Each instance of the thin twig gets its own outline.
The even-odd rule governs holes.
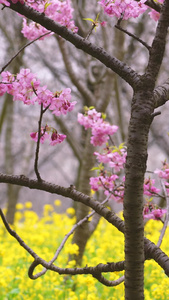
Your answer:
[[[160,247],[161,244],[164,236],[165,232],[166,231],[169,220],[169,198],[166,192],[166,190],[164,182],[161,179],[161,184],[163,189],[164,195],[166,201],[167,207],[167,211],[165,219],[162,230],[161,229],[161,233],[157,244],[157,247]]]
[[[45,36],[51,33],[51,31],[48,32],[38,37],[32,41],[28,43],[21,48],[20,49],[7,63],[1,70],[0,73],[1,74],[11,63],[24,49],[36,41]]]
[[[123,29],[120,25],[120,22],[119,22],[115,25],[115,29],[116,28],[123,32],[132,37],[143,45],[148,49],[149,52],[151,48],[146,42],[145,42],[139,38],[135,35],[131,33],[127,30]]]
[[[41,103],[40,115],[38,123],[38,137],[36,149],[35,154],[35,158],[34,167],[35,173],[37,177],[38,181],[42,181],[42,179],[39,172],[38,167],[39,154],[40,146],[40,141],[41,137],[45,134],[45,128],[43,134],[41,133],[42,121],[43,114],[46,112],[50,105],[50,104],[45,108],[43,110],[43,103]],[[36,95],[36,90],[35,93]]]
[[[39,154],[40,146],[41,130],[42,119],[43,113],[43,104],[41,103],[40,115],[38,123],[38,138],[36,147],[35,156],[34,168],[36,176],[37,176],[38,181],[42,181],[38,168],[38,164]]]
[[[88,220],[91,217],[96,213],[93,209],[92,212],[86,216],[74,225],[70,231],[65,236],[57,250],[54,256],[54,257],[48,262],[52,264],[58,257],[59,253],[60,253],[69,237],[71,236],[76,229],[78,227]],[[47,269],[46,268],[44,269],[40,272],[35,275],[36,277],[37,278],[41,276],[47,272]],[[106,203],[109,199],[111,195],[108,195],[105,200],[101,202],[102,205]]]
[[[96,25],[97,24],[93,23],[91,28],[86,37],[85,40],[89,40],[88,39],[96,26]]]

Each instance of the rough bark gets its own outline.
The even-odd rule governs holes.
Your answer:
[[[133,98],[132,105],[131,118],[129,128],[129,132],[127,148],[128,150],[126,166],[126,177],[125,190],[124,207],[125,229],[125,283],[126,299],[136,299],[140,300],[144,298],[143,288],[144,284],[144,234],[143,211],[143,187],[144,175],[146,170],[147,152],[147,146],[149,129],[152,119],[151,115],[154,110],[152,92],[141,91],[135,93]],[[147,99],[145,100],[143,106],[143,99]]]

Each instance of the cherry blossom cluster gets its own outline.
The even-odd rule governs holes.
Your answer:
[[[148,178],[144,180],[144,195],[147,195],[151,197],[154,195],[158,195],[160,191],[160,189],[155,187],[155,179]]]
[[[18,2],[22,4],[24,4],[25,3],[41,13],[43,13],[51,19],[68,28],[74,32],[74,33],[78,31],[78,29],[75,25],[74,21],[73,20],[73,9],[71,6],[71,1],[69,0],[42,0],[44,1],[38,0],[11,0],[14,4]],[[48,30],[39,24],[32,21],[28,22],[26,18],[24,16],[23,21],[23,27],[21,32],[22,32],[25,37],[29,40],[33,40],[44,34],[50,33]],[[10,6],[10,2],[6,0],[0,0],[0,3],[7,6]],[[45,39],[45,35],[44,37],[41,37],[41,39]]]
[[[35,74],[31,73],[30,69],[21,69],[19,73],[16,76],[7,71],[6,72],[2,72],[1,77],[2,75],[2,80],[0,83],[0,95],[2,95],[7,92],[7,93],[12,95],[14,101],[18,100],[19,101],[23,101],[24,104],[28,105],[35,104],[36,101],[39,104],[43,104],[43,108],[50,107],[48,108],[53,111],[51,112],[57,116],[62,114],[66,114],[71,111],[72,111],[77,101],[70,102],[71,98],[71,89],[67,88],[60,92],[53,93],[49,90],[48,90],[46,86],[40,87],[40,82],[37,78]]]
[[[74,21],[73,20],[73,9],[72,9],[70,0],[61,1],[59,0],[46,0],[42,1],[38,0],[40,1],[28,1],[27,3],[33,8],[42,13],[43,13],[51,19],[64,26],[72,30],[74,33],[78,31],[78,29],[75,25]],[[26,38],[30,40],[33,40],[44,34],[49,32],[49,31],[39,24],[35,23],[36,22],[30,21],[28,23],[27,19],[23,18],[23,26],[22,31],[21,31]],[[45,36],[41,38],[42,39],[46,38],[45,37]]]
[[[151,219],[158,220],[162,220],[162,219],[164,215],[164,213],[165,215],[167,211],[166,209],[158,208],[158,206],[156,205],[151,204],[153,203],[147,203],[144,208],[143,214],[145,219]]]
[[[91,144],[93,144],[95,146],[100,146],[107,142],[109,140],[109,136],[113,135],[117,130],[118,128],[118,126],[114,125],[110,125],[107,121],[106,123],[102,117],[102,114],[98,112],[94,109],[88,109],[85,115],[84,115],[80,113],[78,115],[78,122],[82,125],[83,125],[85,129],[91,128],[91,134],[92,132],[91,140]]]
[[[100,163],[104,163],[104,164],[108,163],[110,168],[113,168],[114,170],[114,172],[118,172],[122,169],[124,169],[124,166],[126,161],[126,157],[127,153],[125,148],[122,148],[123,144],[118,148],[116,147],[112,147],[106,146],[108,147],[104,148],[102,153],[101,154],[98,152],[94,152],[94,154],[97,158],[97,159]]]
[[[66,135],[60,134],[55,130],[57,129],[55,129],[50,126],[46,125],[43,129],[43,127],[41,127],[40,137],[40,141],[42,144],[46,141],[45,140],[49,139],[50,141],[50,145],[52,145],[52,146],[60,143],[63,142],[66,137]],[[30,135],[33,140],[37,142],[38,140],[38,132],[32,132]]]
[[[118,127],[116,126],[110,127],[112,126],[103,120],[101,112],[97,112],[93,107],[90,109],[86,109],[85,115],[78,113],[78,122],[83,125],[85,129],[91,129],[92,136],[91,139],[91,143],[95,146],[104,146],[104,148],[102,147],[100,152],[97,151],[93,153],[96,157],[99,165],[91,170],[97,170],[97,177],[90,177],[90,183],[92,191],[104,190],[104,194],[107,196],[111,194],[110,198],[118,202],[123,202],[124,196],[125,176],[121,176],[125,166],[127,151],[126,147],[122,143],[119,147],[113,146],[109,146],[108,142],[109,138],[109,135],[113,134],[117,131]],[[155,179],[153,179],[149,178],[145,178],[143,188],[143,193],[146,197],[146,202],[143,214],[144,214],[144,218],[151,219],[160,220],[166,212],[166,209],[162,209],[157,207],[157,205],[152,204],[152,200],[154,196],[160,196],[160,189],[155,186]],[[169,179],[169,165],[164,162],[162,170],[157,170],[154,172],[162,178]],[[169,193],[169,183],[166,181],[165,185]],[[101,124],[107,124],[108,131],[105,131],[105,127]],[[92,141],[97,141],[96,143]]]
[[[43,111],[48,109],[51,110],[53,115],[59,116],[64,113],[64,115],[73,110],[76,101],[70,103],[71,97],[71,89],[67,88],[62,91],[53,93],[49,90],[48,90],[46,86],[41,87],[40,82],[37,78],[35,74],[31,73],[30,69],[21,69],[17,75],[12,74],[8,71],[2,72],[1,77],[2,75],[2,80],[0,83],[0,97],[5,93],[11,94],[14,101],[21,101],[27,105],[33,105],[37,103],[43,107]],[[43,128],[41,128],[40,141],[42,144],[46,139],[50,139],[50,145],[54,145],[62,142],[67,136],[60,134],[59,135],[55,129],[47,125]],[[31,138],[36,141],[38,140],[38,132],[31,133]]]
[[[160,169],[155,170],[154,173],[157,174],[158,174],[159,178],[166,180],[164,182],[167,194],[169,197],[169,164],[165,161],[164,160],[161,171]]]
[[[137,18],[140,14],[144,13],[148,8],[149,7],[145,5],[146,0],[134,1],[136,0],[100,0],[99,3],[103,8],[105,13],[111,17],[115,16],[119,19],[127,20],[128,19],[134,17],[132,18]],[[151,11],[147,14],[151,15],[149,16],[156,21],[158,21],[160,15],[161,14],[153,9],[151,9]],[[159,0],[154,2],[161,4],[165,1],[163,0]]]
[[[124,194],[124,181],[123,181],[119,183],[119,176],[116,174],[109,174],[108,172],[104,171],[104,172],[102,171],[99,176],[90,178],[90,184],[93,191],[104,190],[104,194],[107,196],[111,194],[111,199],[115,200],[117,202],[123,202]]]
[[[103,8],[105,13],[112,17],[112,16],[116,16],[118,19],[122,19],[126,20],[132,17],[136,18],[137,17],[141,14],[145,12],[147,10],[147,6],[144,3],[147,1],[145,0],[141,0],[137,2],[138,1],[130,0],[100,0],[99,3]]]

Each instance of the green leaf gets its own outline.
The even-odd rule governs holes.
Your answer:
[[[47,7],[51,5],[51,3],[47,2],[46,1],[45,7],[44,7],[46,11],[46,9]]]
[[[91,21],[93,24],[95,21],[93,19],[89,18],[83,18],[83,20]]]
[[[100,170],[99,167],[92,167],[94,168],[90,169],[90,171],[99,170]]]
[[[94,106],[91,106],[87,109],[91,110],[95,108]]]
[[[97,22],[99,17],[100,13],[98,13],[96,18],[95,22]]]
[[[105,118],[106,120],[106,114],[104,113],[101,114],[102,116],[103,121]]]

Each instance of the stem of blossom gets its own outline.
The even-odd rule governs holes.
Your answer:
[[[47,110],[49,108],[50,104],[45,108],[43,110],[43,103],[41,103],[40,115],[38,123],[39,124],[38,127],[38,137],[36,149],[35,155],[35,159],[34,168],[38,181],[42,181],[38,168],[39,151],[40,149],[40,139],[42,136],[41,131],[42,123],[42,119],[43,115]],[[42,134],[45,134],[45,130],[44,128],[44,133]],[[36,95],[36,91],[34,91],[35,93]]]
[[[115,144],[111,136],[109,135],[108,135],[111,142],[114,147],[115,145]]]
[[[164,238],[165,231],[166,231],[169,219],[169,196],[168,198],[164,182],[161,179],[161,183],[163,190],[165,199],[166,199],[167,212],[166,215],[163,227],[161,231],[161,232],[157,245],[157,247],[161,247],[160,246],[162,242],[163,236]]]
[[[41,35],[37,38],[23,46],[11,59],[6,63],[8,64],[4,64],[6,65],[1,69],[0,74],[6,69],[17,56],[27,47],[36,41],[45,36],[51,33],[51,31],[50,31],[46,33],[42,35]]]
[[[91,28],[85,39],[85,40],[89,40],[88,39],[90,36],[92,32],[96,26],[96,25],[97,24],[93,23]]]
[[[41,103],[40,115],[38,123],[38,137],[36,149],[35,156],[35,160],[34,167],[35,173],[37,177],[38,181],[42,181],[38,168],[38,163],[39,155],[40,145],[41,131],[42,119],[44,111],[43,110],[43,104]]]

